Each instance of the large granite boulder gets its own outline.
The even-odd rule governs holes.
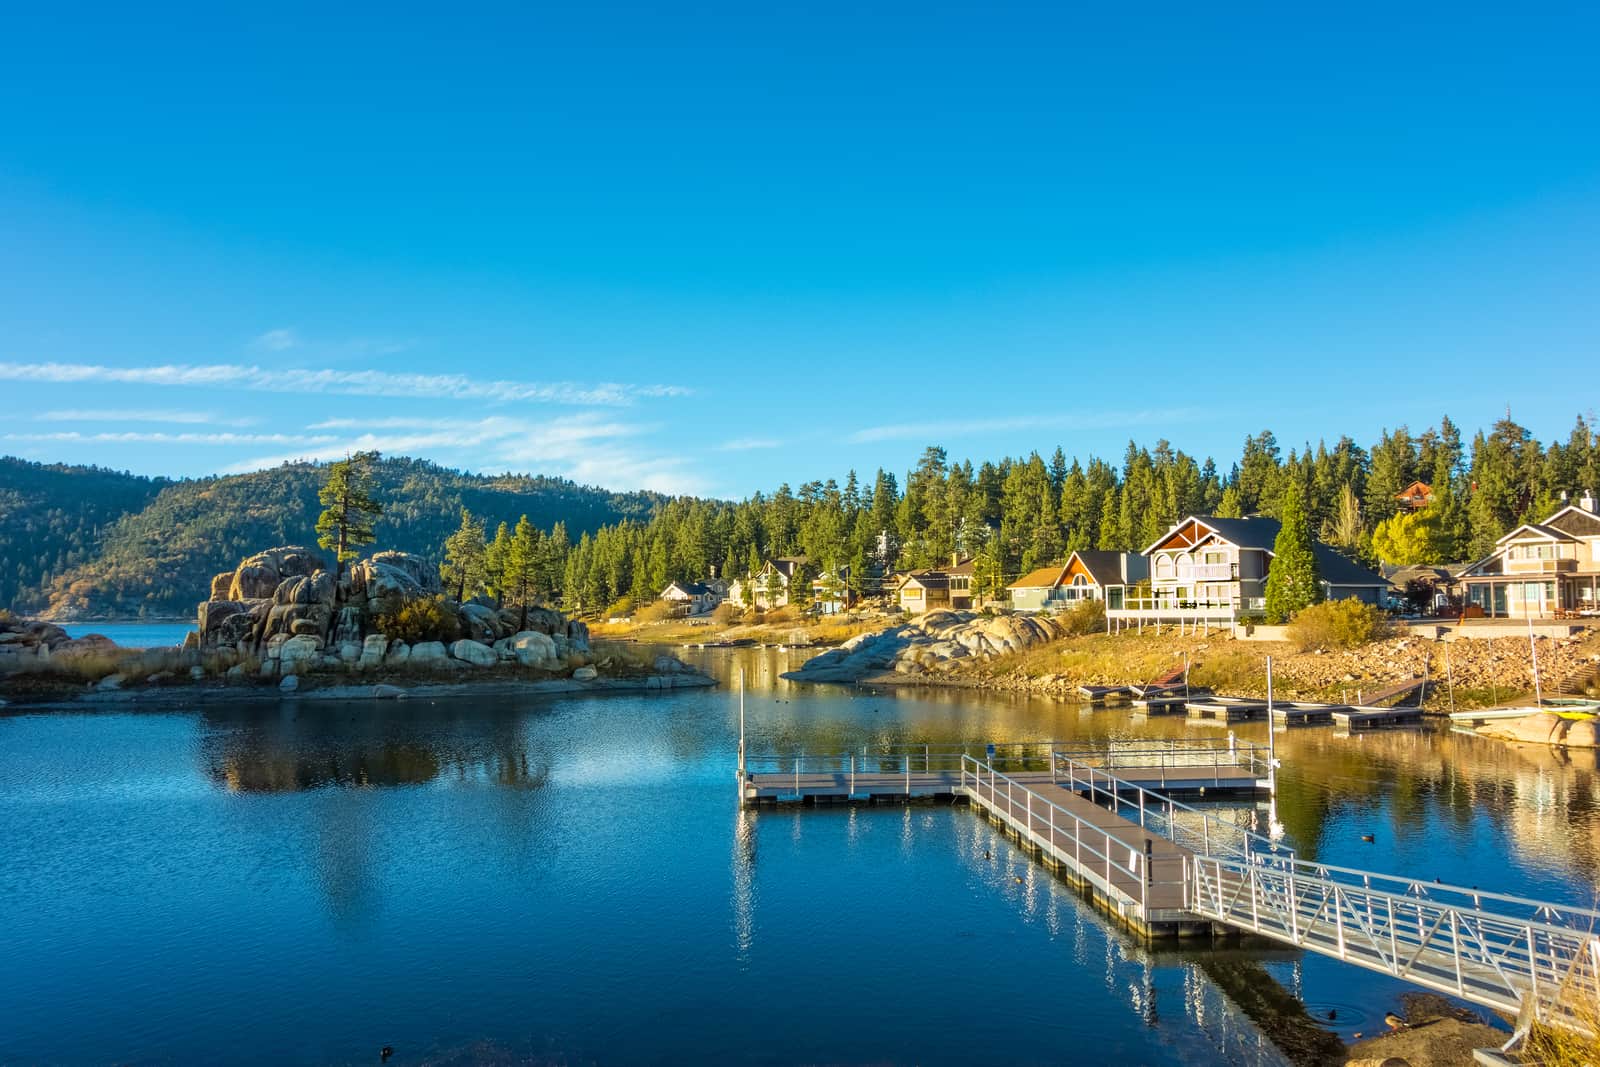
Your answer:
[[[420,556],[398,551],[382,551],[353,565],[345,582],[347,603],[365,609],[369,617],[398,611],[407,601],[440,594],[442,590],[438,568]]]
[[[429,667],[447,667],[450,658],[444,644],[440,642],[420,642],[410,647],[408,658],[408,662],[414,665]]]
[[[303,546],[284,546],[264,551],[244,560],[233,573],[226,596],[231,601],[273,597],[282,583],[290,577],[308,576],[325,569],[325,562],[316,554]],[[213,579],[214,599],[217,580]]]
[[[289,638],[278,647],[278,658],[281,674],[294,674],[317,665],[322,655],[321,643],[315,637],[308,635],[297,635]]]
[[[492,642],[510,636],[513,631],[503,619],[500,610],[478,602],[470,602],[460,606],[458,617],[462,631],[468,637],[476,641]]]
[[[482,667],[495,665],[499,659],[498,655],[491,647],[474,640],[462,639],[454,642],[450,647],[450,653],[453,658],[472,665]]]
[[[557,653],[554,641],[547,633],[531,630],[519,632],[510,639],[510,647],[513,655],[521,666],[533,668],[553,668],[557,662]]]
[[[383,664],[389,647],[388,638],[381,634],[373,634],[366,637],[363,643],[359,658],[358,664],[361,670],[375,669]]]
[[[796,671],[785,673],[784,678],[812,682],[853,682],[881,674],[918,675],[942,675],[1065,636],[1065,629],[1051,619],[1031,616],[985,616],[969,612],[938,611],[876,633],[860,635],[809,660]]]

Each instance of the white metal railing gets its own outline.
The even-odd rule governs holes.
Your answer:
[[[1058,861],[1071,862],[1078,873],[1099,882],[1107,894],[1140,904],[1141,912],[1147,915],[1150,893],[1158,887],[1179,886],[1187,883],[1187,872],[1180,858],[1158,864],[1150,851],[1139,852],[1111,835],[1107,828],[1097,826],[982,761],[966,755],[962,760],[959,787],[972,801],[991,810]],[[1159,877],[1158,867],[1167,867],[1168,877]]]
[[[1121,769],[1189,769],[1210,768],[1219,782],[1223,776],[1222,771],[1240,769],[1266,778],[1270,756],[1267,745],[1237,742],[1231,734],[1226,742],[1212,739],[1141,739],[1125,743],[1112,742],[1106,749],[1058,749],[1054,754],[1056,761],[1070,760],[1082,765],[1110,771]]]
[[[1541,1019],[1584,1030],[1600,1010],[1599,946],[1600,912],[1463,888],[1426,883],[1280,856],[1196,856],[1189,862],[1188,907],[1193,913],[1502,1011],[1517,1013],[1526,1002]]]
[[[1055,770],[1058,783],[1072,790],[1085,792],[1088,799],[1200,856],[1246,859],[1258,854],[1292,855],[1292,850],[1231,821],[1175,800],[1165,794],[1119,777],[1101,768],[1084,764],[1059,754]]]
[[[891,775],[903,781],[904,793],[911,794],[931,776],[951,778],[960,773],[963,759],[977,753],[1000,766],[1019,771],[1047,771],[1052,764],[1052,754],[1060,741],[989,743],[904,744],[881,746],[865,746],[859,750],[827,753],[755,753],[744,756],[745,780],[757,775],[792,780],[794,793],[800,795],[808,777],[833,776],[848,784],[850,793],[856,793],[856,779],[868,776],[877,778],[880,793],[882,777]]]

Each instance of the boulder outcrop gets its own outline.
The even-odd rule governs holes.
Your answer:
[[[782,677],[797,681],[850,683],[881,674],[941,676],[968,663],[979,663],[1065,636],[1065,630],[1052,619],[1032,616],[988,616],[967,612],[940,611],[872,634],[857,635],[839,647],[820,654]]]
[[[327,567],[323,559],[311,550],[301,546],[283,546],[264,551],[246,559],[235,569],[229,582],[226,599],[235,601],[251,599],[271,598],[285,580],[293,577],[308,576]],[[213,580],[212,588],[214,596],[221,579],[220,575]]]
[[[1595,719],[1586,717],[1565,717],[1553,711],[1539,711],[1520,718],[1491,722],[1477,728],[1476,732],[1485,736],[1518,742],[1553,745],[1572,748],[1596,748],[1600,738]]]
[[[438,567],[417,555],[387,550],[353,564],[338,580],[315,553],[293,545],[255,554],[211,582],[212,598],[198,606],[196,643],[201,649],[260,659],[260,676],[286,678],[319,669],[370,671],[411,663],[426,670],[514,664],[528,669],[564,672],[590,650],[587,626],[546,607],[509,611],[481,598],[459,605],[443,599]],[[383,618],[397,613],[410,602],[437,597],[460,628],[451,641],[399,642],[382,632]],[[27,655],[50,655],[49,649],[32,641]],[[0,658],[15,651],[0,639]],[[21,647],[20,636],[9,643]]]

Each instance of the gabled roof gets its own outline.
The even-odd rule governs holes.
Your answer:
[[[1432,492],[1431,486],[1427,483],[1418,480],[1413,482],[1395,495],[1396,499],[1406,499],[1416,496],[1431,496]]]
[[[1547,540],[1567,542],[1575,540],[1571,535],[1559,529],[1542,524],[1532,523],[1525,523],[1495,541],[1497,546],[1505,544],[1513,540],[1526,539],[1522,536],[1525,532]]]
[[[1541,525],[1578,537],[1600,536],[1600,517],[1577,505],[1568,505],[1544,520]]]
[[[1319,541],[1313,541],[1312,546],[1321,579],[1330,585],[1343,586],[1374,586],[1387,587],[1389,582],[1380,575],[1359,564]]]
[[[1102,587],[1122,585],[1126,583],[1123,571],[1123,553],[1109,550],[1080,550],[1074,552],[1068,560],[1069,568],[1073,557],[1078,559],[1097,585]]]
[[[1146,556],[1158,549],[1171,537],[1193,523],[1210,531],[1217,537],[1241,548],[1263,551],[1271,556],[1281,525],[1278,520],[1266,517],[1226,518],[1211,516],[1190,516],[1144,552]],[[1314,538],[1312,545],[1322,580],[1334,586],[1387,586],[1387,581],[1380,575],[1351,560]],[[1191,544],[1203,539],[1195,538]]]
[[[1053,588],[1058,585],[1064,580],[1066,573],[1066,567],[1060,563],[1037,569],[1021,577],[1015,582],[1007,586],[1008,589],[1022,589]]]
[[[1187,517],[1142,552],[1146,556],[1160,548],[1177,535],[1186,533],[1191,523],[1210,532],[1223,540],[1243,548],[1271,551],[1280,528],[1278,520],[1264,517],[1240,518],[1225,518],[1213,516],[1196,515]],[[1202,539],[1198,535],[1183,546],[1188,548]]]
[[[712,592],[705,584],[696,582],[672,581],[663,591],[663,595],[675,587],[687,595],[697,597],[708,595]]]

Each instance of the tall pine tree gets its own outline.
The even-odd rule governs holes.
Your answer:
[[[1323,599],[1322,587],[1305,508],[1304,489],[1298,478],[1287,478],[1278,503],[1280,530],[1274,545],[1274,557],[1270,566],[1265,593],[1265,612],[1268,623],[1285,623],[1297,612]]]

